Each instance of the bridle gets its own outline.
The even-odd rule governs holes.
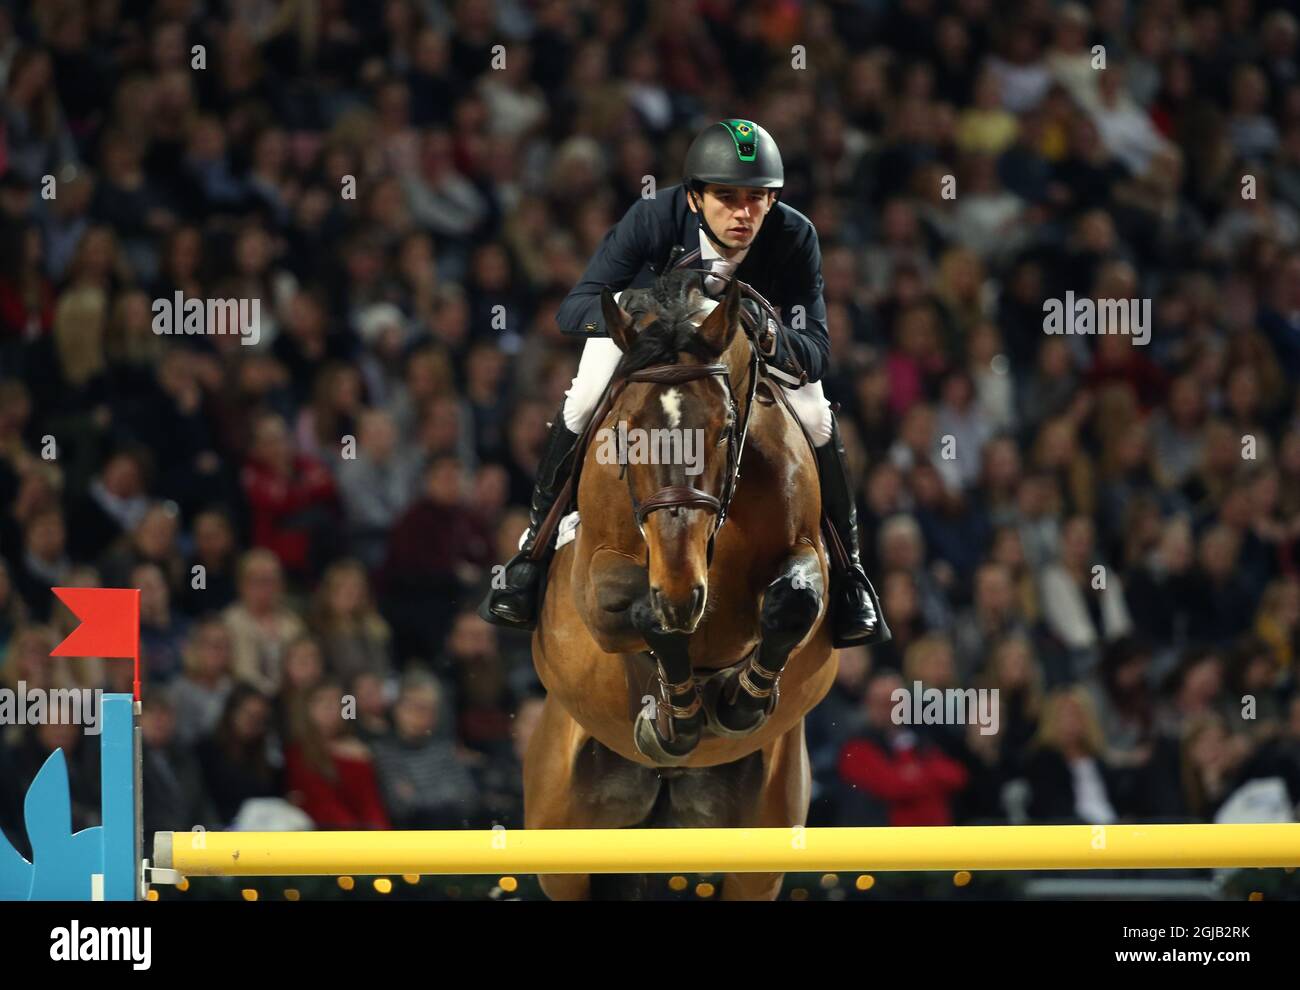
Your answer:
[[[740,464],[747,435],[758,376],[758,350],[751,346],[744,417],[741,421],[728,365],[722,363],[695,365],[660,364],[630,372],[615,385],[614,402],[628,382],[674,385],[716,376],[720,378],[726,391],[731,426],[724,439],[727,445],[727,459],[721,493],[717,496],[687,484],[664,486],[643,501],[637,498],[626,470],[626,460],[622,465],[620,474],[627,477],[628,489],[636,522],[644,541],[644,525],[646,517],[653,512],[668,508],[704,509],[713,513],[714,517],[707,544],[707,563],[711,565],[717,533],[726,520],[739,476]]]

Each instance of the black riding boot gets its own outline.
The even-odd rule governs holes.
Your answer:
[[[529,559],[538,531],[567,479],[578,435],[569,431],[565,425],[561,409],[556,416],[541,457],[530,508],[530,523],[524,546],[505,566],[504,587],[496,587],[496,579],[479,609],[479,615],[488,622],[508,627],[529,630],[535,629],[538,604],[538,595],[553,549],[548,546],[538,560]]]
[[[824,510],[850,557],[848,569],[839,568],[831,554],[830,609],[834,647],[845,647],[883,643],[892,639],[878,599],[860,563],[855,497],[850,484],[844,450],[837,424],[832,417],[832,432],[830,440],[816,451]]]

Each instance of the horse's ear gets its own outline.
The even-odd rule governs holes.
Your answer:
[[[740,326],[741,299],[740,282],[733,277],[722,299],[701,325],[698,331],[698,336],[711,350],[720,355],[729,347]]]
[[[633,330],[633,319],[616,301],[613,293],[606,286],[601,292],[601,302],[602,314],[607,332],[622,352],[627,352],[635,338]]]

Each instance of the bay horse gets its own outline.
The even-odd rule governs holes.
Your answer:
[[[524,760],[525,828],[716,827],[793,827],[806,823],[811,781],[803,718],[828,692],[836,672],[829,625],[826,621],[828,565],[813,450],[776,382],[762,376],[754,344],[741,327],[741,283],[733,279],[720,302],[703,294],[698,270],[664,273],[651,288],[601,296],[606,326],[623,353],[604,401],[586,429],[695,429],[704,440],[702,469],[692,478],[680,464],[611,462],[586,443],[578,477],[578,535],[554,554],[532,643],[535,667],[548,695]],[[540,875],[541,888],[553,900],[589,899],[610,890],[607,876]],[[721,899],[776,899],[784,874],[725,874]]]

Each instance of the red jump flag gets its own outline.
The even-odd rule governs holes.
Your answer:
[[[72,657],[134,658],[135,662],[135,695],[139,700],[139,611],[140,591],[136,589],[74,588],[52,588],[53,593],[69,608],[82,624],[71,632],[52,652],[51,656]]]

